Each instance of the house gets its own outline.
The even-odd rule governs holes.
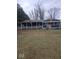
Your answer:
[[[17,28],[20,29],[60,29],[61,27],[61,21],[59,20],[26,20],[21,23],[17,24]]]

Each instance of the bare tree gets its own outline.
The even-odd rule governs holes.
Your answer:
[[[31,18],[35,20],[38,20],[38,13],[36,9],[34,9],[29,12]]]
[[[58,13],[58,8],[53,8],[53,12],[54,10],[53,15],[53,19],[55,20]]]
[[[36,20],[40,19],[38,20],[44,20],[44,10],[41,3],[39,2],[38,1],[36,5],[35,3],[35,8],[34,9],[29,12],[31,13],[29,13],[32,18]]]
[[[34,19],[34,11],[32,10],[29,12],[30,18]]]
[[[34,10],[35,20],[38,20],[39,14],[38,16],[38,12],[34,7]]]
[[[59,11],[60,11],[60,8],[52,8],[48,10],[48,13],[51,20],[55,20],[57,16]]]
[[[53,18],[53,12],[54,12],[53,8],[52,8],[48,10],[48,13],[51,21]]]
[[[39,19],[42,20],[44,20],[44,8],[42,7],[42,3],[38,2],[35,6],[35,10],[37,11]]]

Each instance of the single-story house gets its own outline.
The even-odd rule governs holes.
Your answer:
[[[59,20],[26,20],[22,22],[17,24],[17,28],[20,29],[60,29],[61,27],[61,21]]]

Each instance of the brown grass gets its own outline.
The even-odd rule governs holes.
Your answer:
[[[61,34],[60,30],[18,30],[18,31],[17,35],[18,33],[17,37],[18,35],[17,40],[17,59],[61,59]]]

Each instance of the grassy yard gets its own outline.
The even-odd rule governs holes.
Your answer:
[[[61,31],[59,30],[18,30],[17,33],[18,31],[17,36],[18,36],[17,39],[17,59],[61,59]]]

